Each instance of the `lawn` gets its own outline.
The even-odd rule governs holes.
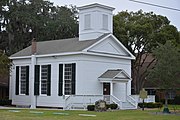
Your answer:
[[[149,110],[142,111],[140,110],[123,110],[103,112],[99,112],[83,111],[73,111],[55,110],[51,110],[39,109],[35,110],[29,109],[13,109],[15,110],[9,109],[1,109],[0,112],[0,120],[180,120],[180,115],[158,115],[154,113],[159,112],[161,111],[157,109]],[[178,106],[177,108],[179,109],[180,107]],[[169,107],[172,108],[172,106]]]

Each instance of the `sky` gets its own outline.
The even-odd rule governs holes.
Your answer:
[[[135,12],[141,9],[145,12],[151,12],[151,11],[158,15],[162,15],[167,17],[171,22],[169,23],[177,27],[178,31],[180,31],[180,0],[135,0],[138,1],[154,4],[167,7],[173,8],[179,10],[173,10],[157,7],[144,4],[136,3],[138,2],[133,2],[129,0],[48,0],[56,5],[62,6],[67,5],[74,5],[78,7],[85,5],[91,4],[93,3],[97,3],[109,6],[116,8],[115,9],[113,13],[113,14],[117,14],[119,12],[124,11],[126,10]]]

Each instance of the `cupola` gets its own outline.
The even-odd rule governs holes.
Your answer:
[[[95,39],[104,34],[105,33],[112,33],[113,31],[113,13],[114,8],[112,7],[107,6],[96,3],[94,4],[87,5],[80,7],[78,7],[79,13],[79,40],[81,41],[86,40],[90,40]]]

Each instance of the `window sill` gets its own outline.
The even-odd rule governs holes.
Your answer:
[[[46,94],[42,94],[38,96],[46,97],[49,95]]]

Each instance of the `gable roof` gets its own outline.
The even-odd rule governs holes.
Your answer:
[[[96,3],[94,3],[92,4],[79,7],[78,8],[79,10],[91,8],[96,7],[98,7],[106,9],[111,10],[111,11],[115,9],[115,8],[104,5]]]
[[[131,81],[131,78],[124,70],[120,69],[117,69],[113,70],[108,70],[105,72],[99,77],[98,78],[101,82],[110,81],[125,82],[129,81],[130,79]]]
[[[37,48],[36,53],[37,57],[53,56],[60,55],[80,54],[87,54],[105,56],[122,58],[129,59],[133,59],[135,58],[116,38],[116,37],[109,33],[106,33],[96,39],[89,40],[79,41],[79,38],[73,38],[56,40],[46,41],[37,42]],[[89,49],[98,44],[102,44],[100,43],[109,37],[111,37],[113,41],[117,41],[116,42],[119,46],[120,47],[125,50],[128,54],[127,56],[112,54],[112,53],[108,55],[108,53],[99,53],[95,51],[95,53],[94,54],[91,50],[90,52]],[[10,59],[14,59],[27,58],[31,57],[32,54],[31,51],[32,46],[30,46],[10,56]]]
[[[83,50],[96,42],[104,36],[104,35],[95,40],[91,40],[79,41],[79,39],[77,38],[73,38],[57,40],[45,41],[37,42],[37,51],[36,55],[54,54],[57,53],[74,52],[78,52]],[[12,55],[11,56],[11,57],[15,57],[30,56],[31,54],[31,47],[33,46],[30,46]]]

